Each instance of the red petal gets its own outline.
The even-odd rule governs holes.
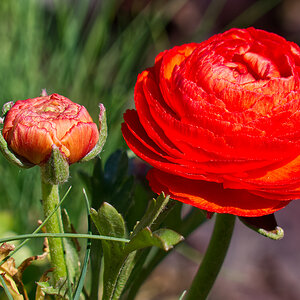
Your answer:
[[[98,129],[95,123],[79,123],[72,127],[61,140],[61,144],[69,150],[70,156],[67,156],[70,164],[77,162],[92,150],[98,141],[99,137]],[[64,152],[62,148],[62,152]]]
[[[11,147],[15,153],[25,158],[29,161],[34,164],[39,164],[44,161],[50,156],[52,149],[53,141],[48,131],[44,128],[40,128],[29,126],[29,127],[19,123],[12,133],[11,138],[7,140],[9,147]]]
[[[152,190],[157,193],[163,192],[170,195],[174,199],[201,209],[213,212],[234,214],[235,215],[249,217],[256,217],[270,214],[286,206],[290,202],[286,201],[269,200],[259,196],[254,195],[245,190],[238,190],[224,189],[222,185],[217,183],[182,178],[178,176],[169,174],[156,169],[152,169],[148,173],[147,177]]]

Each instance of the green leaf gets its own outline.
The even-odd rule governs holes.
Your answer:
[[[43,290],[46,294],[57,295],[58,295],[58,289],[53,287],[54,286],[51,286],[49,282],[37,282],[37,284],[40,288],[41,286],[42,292]]]
[[[126,234],[125,223],[123,218],[113,206],[106,202],[104,202],[97,213],[92,207],[91,210],[91,217],[97,228],[97,229],[101,235],[105,235],[114,237],[125,238]],[[121,248],[123,248],[124,244],[120,243]]]
[[[125,243],[121,242],[107,241],[102,240],[102,244],[104,260],[104,268],[103,283],[104,281],[103,299],[112,299],[114,293],[115,287],[119,274],[121,268],[124,260],[124,251]],[[105,235],[114,237],[125,238],[126,236],[126,232],[125,223],[122,216],[118,212],[113,206],[105,202],[104,202],[97,213],[94,209],[91,209],[91,217],[97,229],[101,235]]]
[[[71,281],[74,283],[79,276],[80,274],[80,263],[78,253],[75,247],[74,246],[73,242],[68,239],[63,239],[64,246],[64,250],[66,254],[65,257],[66,262],[69,276]]]
[[[139,249],[155,246],[162,249],[166,251],[170,250],[176,244],[183,240],[182,236],[174,231],[169,229],[160,229],[152,233],[149,227],[146,227],[135,235],[131,240],[125,247],[125,252],[129,253]]]
[[[104,235],[113,237],[124,238],[126,237],[126,232],[125,223],[123,218],[113,206],[105,202],[104,202],[97,213],[92,207],[91,210],[91,217],[100,235]],[[123,256],[123,252],[125,244],[121,242],[109,241],[102,241],[103,246],[106,258],[106,265],[110,264],[114,265],[113,264],[120,259],[119,258]]]
[[[150,227],[153,223],[157,221],[159,216],[164,210],[170,197],[163,194],[151,201],[145,214],[141,221],[137,224],[131,236],[131,240],[128,244],[110,241],[102,241],[103,254],[104,258],[104,267],[103,284],[104,288],[103,295],[103,300],[119,299],[130,274],[138,258],[140,252],[136,251],[146,247],[150,247],[155,246],[165,250],[168,250],[183,239],[182,236],[171,230],[165,229],[158,230],[152,233]],[[98,231],[102,235],[117,237],[122,238],[126,237],[125,223],[122,217],[114,207],[107,203],[103,203],[98,212],[91,208],[91,217]]]
[[[38,281],[40,282],[37,282],[38,287],[46,294],[51,295],[56,295],[63,298],[64,299],[69,299],[69,297],[67,295],[67,286],[64,281],[62,281],[58,282],[57,286],[55,286],[55,287],[50,284],[49,281],[43,281],[45,282]]]
[[[159,229],[153,232],[153,235],[160,239],[163,243],[163,247],[160,248],[165,249],[163,250],[167,251],[172,248],[173,248],[173,246],[184,240],[184,237],[179,234],[176,232],[170,229],[166,229],[162,228],[163,229]]]
[[[152,228],[151,227],[158,217],[163,211],[167,204],[169,200],[169,195],[165,196],[163,192],[162,194],[161,194],[156,198],[158,199],[152,199],[149,205],[145,214],[141,220],[141,221],[137,223],[134,229],[133,234],[133,235],[145,228],[148,227]]]

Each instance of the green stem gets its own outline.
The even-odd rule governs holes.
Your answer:
[[[54,279],[55,285],[60,280],[58,279],[67,277],[67,271],[65,259],[62,239],[54,238],[48,238],[49,244],[50,256],[52,265],[55,269],[54,270]],[[47,218],[56,207],[58,205],[59,201],[58,185],[53,185],[45,182],[42,175],[41,185],[42,189],[42,199],[45,218]],[[58,208],[55,214],[50,218],[46,224],[46,231],[49,233],[63,233],[62,225],[61,212],[60,208]],[[43,174],[43,172],[40,173]]]
[[[218,214],[216,218],[215,227],[207,250],[203,260],[193,281],[190,290],[184,300],[205,300],[209,293],[221,268],[227,252],[230,243],[235,221],[235,216],[227,214]]]

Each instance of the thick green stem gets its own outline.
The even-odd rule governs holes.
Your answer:
[[[235,221],[235,216],[227,214],[218,214],[216,218],[215,227],[207,250],[203,260],[193,281],[190,290],[184,300],[205,300],[209,293],[221,268],[227,252],[230,243]]]
[[[67,272],[65,259],[62,239],[58,238],[48,238],[49,244],[51,263],[54,268],[54,280],[56,285],[60,278],[67,278]],[[42,189],[42,199],[45,218],[53,211],[58,204],[59,200],[58,185],[54,185],[44,182],[42,174],[42,179],[41,183]],[[62,225],[61,212],[60,207],[54,215],[50,218],[46,224],[46,229],[48,233],[63,233]]]

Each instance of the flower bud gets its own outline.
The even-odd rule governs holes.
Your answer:
[[[8,112],[5,118],[2,134],[10,150],[24,162],[36,165],[43,165],[48,161],[52,153],[53,148],[58,149],[68,164],[74,163],[80,160],[93,150],[99,139],[99,133],[96,125],[85,108],[78,104],[74,103],[65,97],[57,94],[19,101],[18,100]]]

